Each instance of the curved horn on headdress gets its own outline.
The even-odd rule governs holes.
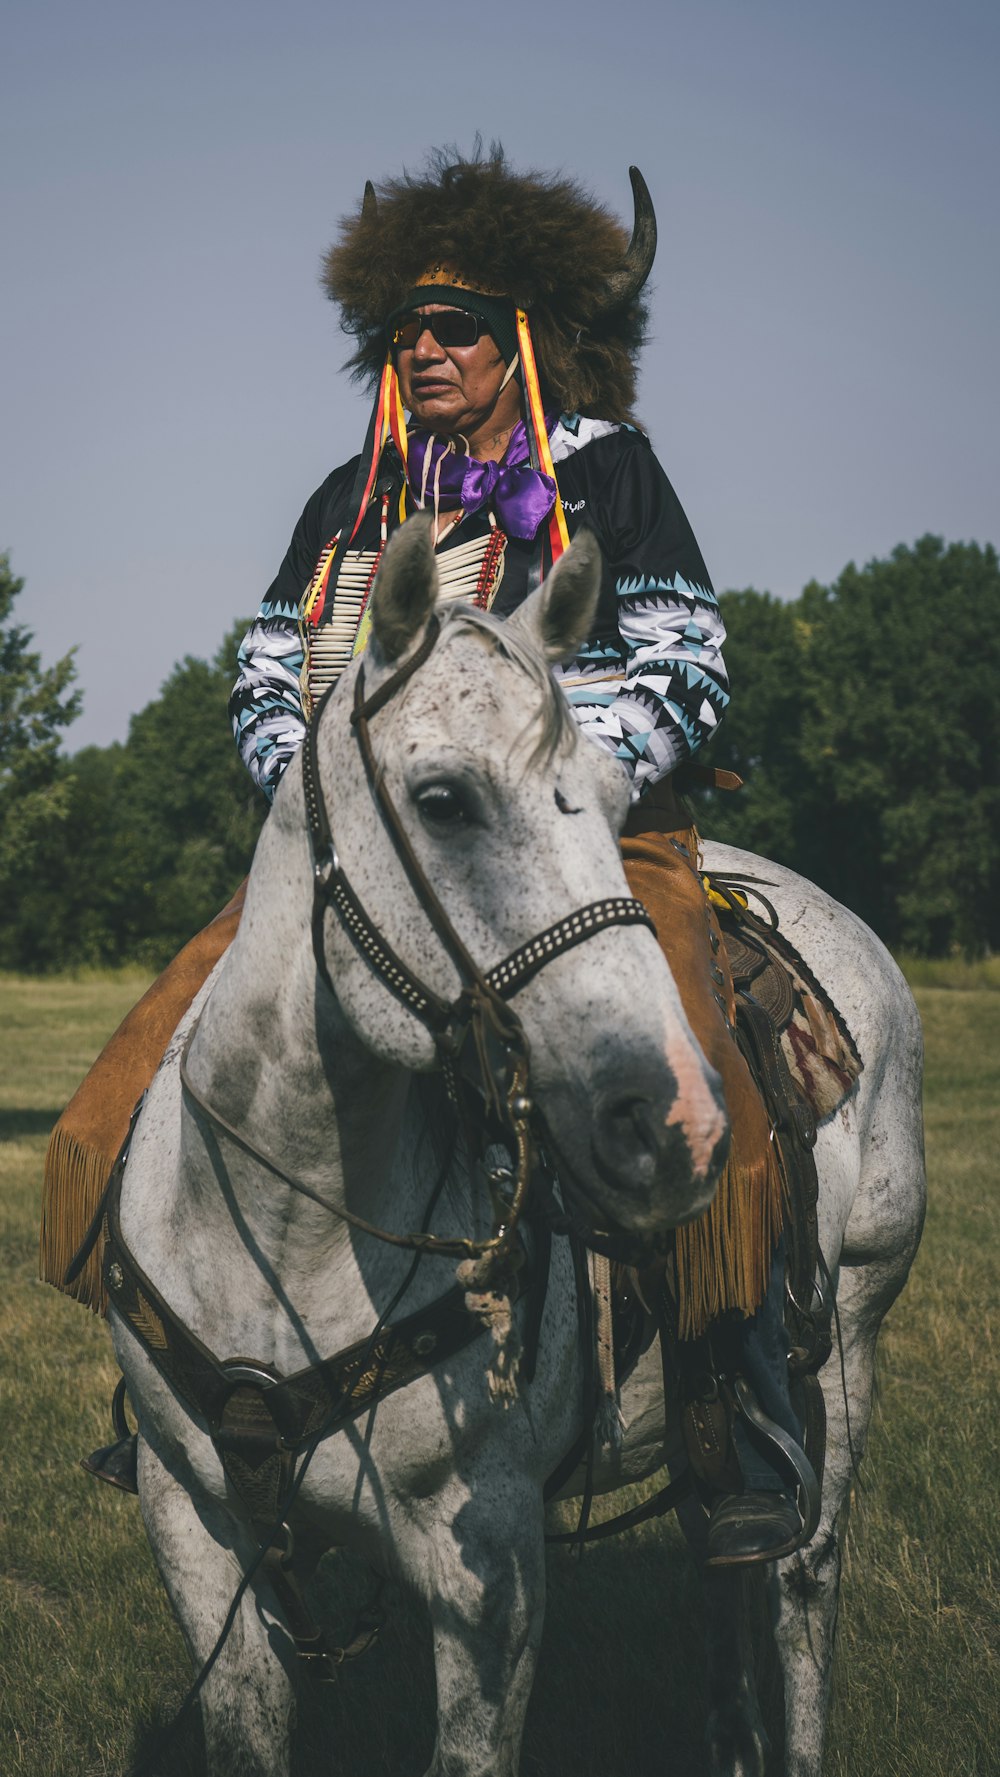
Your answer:
[[[636,297],[648,278],[655,255],[657,240],[657,228],[654,209],[647,185],[639,169],[632,165],[629,170],[634,202],[634,225],[631,239],[620,268],[608,277],[605,284],[606,298],[600,302],[601,312],[607,312],[624,307]]]
[[[367,180],[365,186],[362,207],[362,220],[370,222],[375,221],[377,217],[378,205],[375,189],[371,180]],[[655,223],[654,225],[654,241],[655,239]]]

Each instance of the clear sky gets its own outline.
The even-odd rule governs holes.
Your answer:
[[[75,643],[86,706],[68,745],[118,738],[181,655],[212,653],[234,619],[254,612],[277,567],[302,504],[329,469],[361,447],[368,406],[339,373],[347,345],[318,286],[318,258],[369,178],[419,164],[430,144],[500,137],[516,163],[569,170],[628,218],[630,161],[645,172],[661,227],[639,410],[692,521],[718,588],[754,585],[787,596],[927,531],[1000,544],[1000,104],[1000,9],[993,0],[838,0],[606,0],[350,5],[299,0],[6,0],[0,25],[3,279],[0,542],[28,583],[18,609],[50,661]]]

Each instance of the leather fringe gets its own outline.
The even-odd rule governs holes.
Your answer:
[[[758,1309],[766,1291],[773,1252],[782,1228],[784,1183],[777,1144],[770,1140],[762,1156],[746,1163],[731,1154],[709,1210],[676,1233],[676,1254],[679,1338],[687,1340],[701,1337],[719,1315],[734,1309],[749,1317]]]
[[[60,1121],[53,1130],[46,1153],[40,1236],[39,1277],[103,1317],[107,1311],[107,1296],[101,1276],[102,1239],[98,1239],[83,1268],[71,1285],[64,1284],[66,1273],[96,1213],[114,1163],[114,1157],[69,1133]]]
[[[89,1229],[129,1127],[134,1106],[155,1075],[172,1034],[237,931],[246,888],[243,883],[226,907],[184,947],[128,1014],[101,1051],[52,1132],[46,1157],[40,1242],[40,1277],[102,1316],[108,1311],[100,1270],[103,1241],[99,1239],[77,1278],[69,1286],[64,1283],[66,1271]]]

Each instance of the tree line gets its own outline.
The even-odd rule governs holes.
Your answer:
[[[831,587],[810,583],[794,601],[750,589],[721,594],[733,701],[707,762],[736,771],[746,782],[742,792],[694,792],[701,831],[797,868],[858,913],[890,946],[928,955],[992,952],[1000,941],[1000,569],[994,547],[951,543],[929,535],[859,569],[851,563]],[[209,662],[188,656],[175,666],[155,699],[131,719],[127,741],[65,754],[63,741],[81,707],[71,654],[46,669],[13,608],[22,584],[0,556],[0,967],[43,972],[82,965],[163,964],[221,908],[247,870],[266,807],[237,758],[225,710],[244,624],[237,623]]]

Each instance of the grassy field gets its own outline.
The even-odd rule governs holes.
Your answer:
[[[908,1290],[883,1335],[878,1417],[849,1536],[827,1774],[833,1777],[983,1777],[1000,1772],[1000,1613],[996,1598],[998,1441],[996,1324],[1000,1206],[996,1180],[1000,1135],[1000,993],[964,978],[959,986],[917,986],[928,1047],[927,1126],[931,1195],[926,1237]],[[76,1459],[108,1438],[107,1405],[115,1378],[104,1325],[36,1280],[39,1183],[47,1131],[100,1043],[142,989],[141,978],[0,979],[0,1224],[4,1285],[0,1301],[0,1773],[29,1777],[116,1777],[139,1752],[152,1748],[189,1680],[185,1656],[142,1536],[136,1503],[86,1478]],[[697,1649],[698,1594],[690,1563],[673,1527],[644,1527],[577,1560],[561,1553],[551,1559],[547,1629],[522,1757],[525,1777],[700,1777],[704,1703]],[[425,1624],[404,1599],[394,1599],[382,1642],[338,1686],[304,1702],[298,1762],[303,1777],[337,1770],[354,1777],[417,1777],[431,1752],[433,1682]],[[368,1585],[364,1572],[334,1556],[322,1577],[333,1626],[345,1630]],[[194,1777],[205,1769],[194,1726],[169,1756],[170,1777]]]

